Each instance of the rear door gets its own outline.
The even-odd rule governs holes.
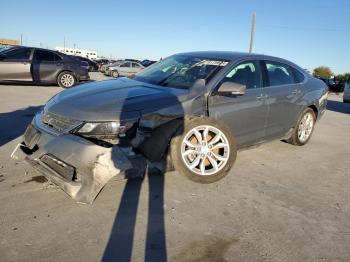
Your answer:
[[[0,81],[32,81],[31,66],[32,48],[15,48],[15,49],[4,52],[0,54]]]
[[[295,73],[293,72],[293,68],[286,64],[274,61],[264,61],[262,66],[265,70],[266,82],[265,93],[267,97],[266,102],[269,107],[269,112],[267,120],[266,135],[269,136],[278,136],[287,132],[293,125],[299,112],[301,107],[298,103],[299,100],[302,95],[302,87],[300,83],[297,83]]]
[[[263,139],[265,135],[265,128],[268,108],[265,102],[264,88],[262,86],[262,77],[259,61],[245,61],[233,66],[227,75],[221,80],[216,89],[223,83],[227,81],[238,83],[246,86],[246,90],[244,95],[238,96],[223,94],[214,91],[208,99],[209,115],[226,123],[233,133],[239,146],[249,145]]]
[[[119,71],[118,69],[119,75],[124,76],[130,76],[132,73],[131,62],[125,62],[119,66]]]
[[[56,75],[58,71],[62,66],[62,58],[58,55],[48,50],[35,49],[34,52],[32,67],[33,76],[33,80],[36,82],[55,82],[56,80]]]
[[[139,64],[135,62],[132,62],[132,75],[134,75],[138,73],[138,72],[142,70],[143,67]]]

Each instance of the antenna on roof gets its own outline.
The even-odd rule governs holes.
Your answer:
[[[252,24],[251,31],[250,42],[249,53],[252,53],[253,46],[254,40],[255,24],[255,18],[256,14],[254,13],[253,12],[252,19]]]

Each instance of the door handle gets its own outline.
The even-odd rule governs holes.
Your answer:
[[[294,95],[296,95],[300,93],[302,91],[295,89],[297,90],[293,90],[292,93]]]

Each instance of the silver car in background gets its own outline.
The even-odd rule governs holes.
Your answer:
[[[124,61],[122,62],[118,62],[109,66],[108,65],[105,72],[105,76],[106,75],[114,77],[124,76],[128,77],[136,75],[138,72],[142,71],[145,67],[141,64],[136,62],[130,61]]]
[[[350,77],[349,75],[347,82],[345,84],[343,96],[343,102],[346,103],[350,103]]]

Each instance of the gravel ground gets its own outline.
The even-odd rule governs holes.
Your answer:
[[[296,147],[280,141],[274,141],[252,149],[239,152],[235,166],[227,177],[217,183],[204,185],[191,182],[175,171],[161,176],[151,176],[142,180],[117,180],[109,182],[92,206],[77,204],[62,191],[48,182],[25,163],[13,161],[9,156],[34,114],[49,98],[63,89],[53,86],[28,86],[0,85],[0,261],[97,261],[101,260],[126,261],[271,261],[350,261],[350,104],[343,104],[341,95],[330,94],[329,99],[329,109],[317,125],[312,138],[306,146]],[[92,73],[92,79],[103,80],[102,74]]]

